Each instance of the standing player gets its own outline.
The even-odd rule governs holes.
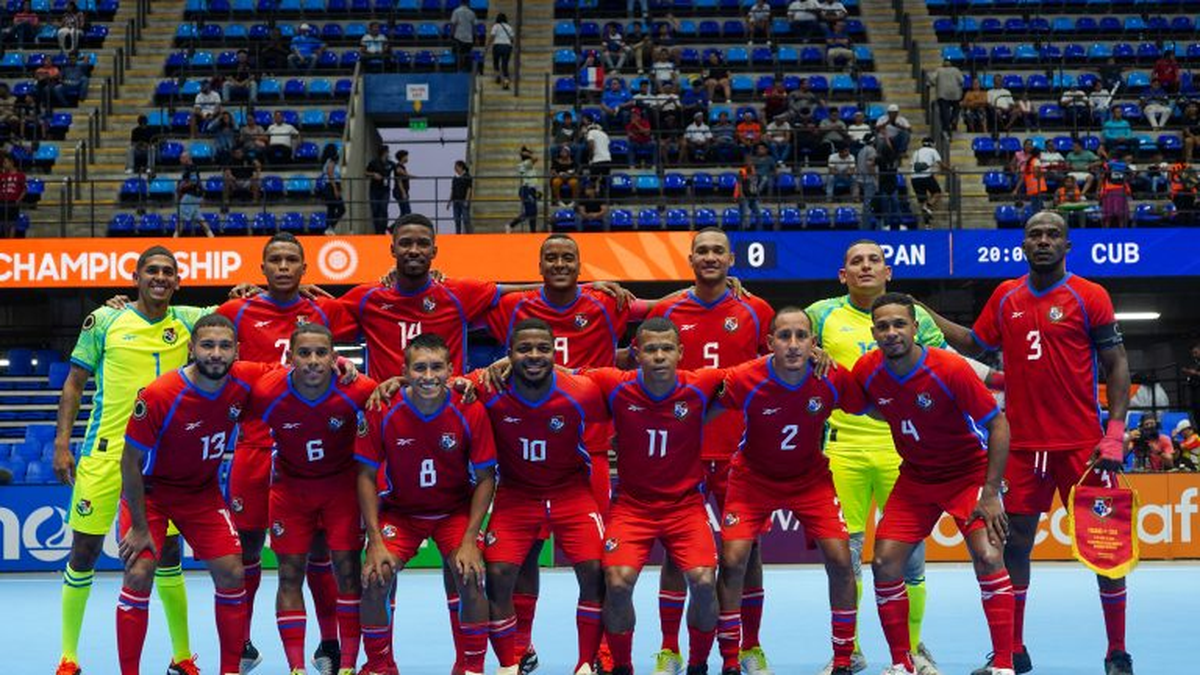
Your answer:
[[[704,417],[722,387],[723,370],[678,371],[683,352],[677,326],[663,317],[654,317],[641,324],[636,335],[638,370],[629,372],[606,368],[585,372],[603,391],[613,418],[618,469],[618,486],[606,530],[604,561],[606,587],[604,618],[607,640],[613,656],[613,675],[632,675],[632,643],[635,615],[631,594],[655,541],[660,541],[668,555],[683,572],[692,597],[688,612],[689,650],[688,675],[704,675],[715,634],[718,613],[715,592],[716,549],[699,486],[702,480],[701,445]]]
[[[263,250],[262,269],[267,285],[267,292],[225,302],[216,311],[233,321],[239,336],[239,355],[242,360],[257,363],[286,363],[289,340],[296,326],[311,323],[328,326],[338,341],[353,339],[358,327],[340,303],[330,298],[304,298],[299,289],[306,269],[303,247],[291,233],[278,233],[269,240]],[[246,419],[241,423],[229,483],[229,503],[241,539],[250,617],[261,576],[261,555],[268,525],[268,501],[273,445],[269,429],[258,419]],[[317,531],[307,566],[307,581],[312,592],[322,640],[313,657],[313,663],[322,675],[331,675],[340,661],[336,620],[337,588],[323,532]],[[248,672],[262,660],[246,633],[242,669]]]
[[[511,371],[486,403],[496,438],[500,480],[486,537],[487,591],[490,603],[490,635],[500,666],[500,675],[516,675],[520,661],[515,646],[516,617],[513,598],[520,567],[546,525],[567,558],[572,562],[579,585],[577,612],[578,658],[573,673],[589,675],[602,636],[601,605],[605,593],[601,565],[604,521],[589,484],[590,458],[584,443],[585,425],[603,422],[609,417],[599,391],[588,379],[554,370],[556,336],[547,323],[539,319],[522,319],[512,327],[508,350]]]
[[[77,675],[81,670],[78,664],[78,642],[97,560],[105,537],[116,518],[121,490],[120,462],[124,446],[126,424],[133,410],[138,391],[163,373],[180,368],[187,363],[187,347],[193,325],[207,310],[189,307],[172,307],[169,302],[179,285],[178,266],[173,254],[162,246],[152,246],[140,255],[133,278],[139,292],[136,301],[123,309],[100,307],[87,316],[71,358],[72,367],[63,387],[57,415],[54,467],[58,480],[74,486],[68,515],[73,534],[71,553],[64,576],[62,598],[62,656],[56,675]],[[183,581],[178,533],[171,527],[160,551],[154,582],[163,605],[174,652],[168,675],[189,675],[197,672],[188,641],[186,594]],[[94,375],[97,385],[78,464],[70,451],[70,438],[87,380]]]
[[[901,460],[887,425],[881,421],[836,410],[831,414],[825,450],[849,532],[853,566],[859,592],[861,596],[861,566],[864,538],[872,500],[882,510],[898,477]],[[885,293],[892,274],[880,245],[870,239],[853,242],[845,253],[838,280],[847,287],[848,294],[812,303],[807,309],[818,344],[841,366],[849,370],[864,355],[875,348],[870,311],[871,304]],[[910,600],[909,624],[911,641],[915,646],[918,671],[921,675],[937,675],[938,671],[920,636],[926,598],[924,544],[918,542],[905,573]],[[941,348],[945,343],[943,336],[922,308],[918,307],[918,344]],[[856,646],[852,668],[855,673],[866,668],[867,662]],[[833,668],[832,662],[819,675],[829,675]]]
[[[916,673],[908,624],[908,598],[903,573],[913,547],[930,535],[944,511],[953,517],[968,546],[982,594],[982,602],[996,656],[988,675],[1013,675],[1011,658],[1013,586],[1003,565],[1002,547],[1008,531],[1001,498],[1001,483],[1008,454],[1009,428],[992,395],[962,357],[942,349],[919,346],[916,341],[919,320],[911,297],[887,292],[872,303],[873,336],[879,347],[858,359],[851,376],[861,390],[845,398],[847,411],[868,411],[887,422],[904,461],[876,533],[872,568],[877,606],[893,664],[883,675],[900,675]],[[988,435],[985,443],[981,426],[986,426]]]
[[[846,369],[834,369],[825,377],[817,377],[810,364],[814,340],[806,313],[798,307],[785,307],[771,321],[769,344],[773,355],[729,369],[719,404],[742,417],[746,432],[732,461],[722,522],[722,552],[717,591],[720,607],[717,638],[723,662],[722,675],[736,675],[739,671],[739,642],[744,579],[753,543],[769,525],[771,515],[778,507],[793,511],[821,549],[829,581],[829,594],[832,611],[833,674],[850,675],[857,614],[854,578],[846,526],[836,495],[828,461],[821,450],[825,424],[832,410],[841,404],[848,387],[855,387]]]
[[[176,524],[199,558],[207,562],[215,587],[215,613],[221,651],[220,668],[222,675],[238,675],[248,611],[239,540],[216,478],[222,461],[236,434],[236,427],[246,407],[252,382],[266,370],[259,364],[237,363],[237,338],[231,321],[215,313],[199,319],[194,326],[188,352],[194,363],[159,377],[142,391],[135,404],[126,429],[126,447],[121,460],[124,498],[120,510],[120,553],[126,568],[116,613],[117,647],[122,675],[137,675],[148,622],[148,601],[158,554],[164,548],[168,520]]]
[[[695,275],[694,286],[679,297],[658,303],[649,316],[667,318],[677,327],[681,349],[679,368],[686,370],[731,367],[753,359],[766,350],[766,340],[773,311],[765,301],[753,296],[740,297],[728,287],[728,272],[734,260],[729,238],[717,228],[706,228],[697,232],[692,241],[689,261]],[[686,595],[684,578],[669,556],[661,569],[659,600],[659,609],[663,640],[661,649],[656,656],[655,675],[677,675],[683,664],[679,646],[679,632]],[[723,508],[729,463],[744,430],[742,418],[736,414],[716,417],[705,431],[702,452],[704,490],[714,496],[718,512]],[[759,642],[759,631],[763,609],[762,566],[761,557],[755,544],[749,561],[742,604],[741,664],[749,675],[770,675],[767,660]]]
[[[1023,248],[1029,268],[1028,275],[999,284],[971,330],[934,315],[953,347],[968,354],[1001,349],[1005,359],[1007,411],[1014,422],[1012,460],[1005,478],[1008,486],[1006,505],[1012,529],[1005,548],[1005,561],[1013,576],[1016,599],[1013,647],[1017,673],[1033,669],[1023,636],[1025,599],[1030,577],[1030,560],[1040,515],[1049,510],[1056,490],[1065,505],[1071,488],[1083,476],[1094,454],[1105,471],[1121,470],[1125,415],[1128,409],[1130,377],[1125,349],[1110,297],[1101,286],[1065,271],[1065,257],[1070,248],[1068,225],[1059,215],[1045,211],[1032,217],[1025,226]],[[1105,664],[1107,675],[1132,674],[1131,658],[1125,647],[1126,581],[1098,576],[1099,590],[1108,642]],[[1104,364],[1110,413],[1106,428],[1102,426],[1096,386],[1098,379],[1097,358]]]
[[[362,530],[356,498],[355,431],[361,424],[360,411],[376,384],[368,378],[360,378],[345,386],[334,379],[336,361],[331,330],[321,324],[309,323],[296,327],[289,344],[289,370],[269,374],[255,382],[248,417],[259,417],[271,429],[275,442],[275,476],[270,489],[271,546],[278,558],[277,622],[288,664],[294,675],[304,673],[304,639],[306,618],[302,588],[314,531],[323,527],[330,548],[338,589],[337,618],[340,646],[340,675],[354,674],[360,639],[360,615]]]
[[[495,443],[487,414],[481,403],[463,403],[461,396],[450,392],[446,384],[452,372],[446,343],[436,334],[423,334],[411,340],[405,351],[405,374],[409,383],[389,408],[366,412],[366,424],[357,442],[356,458],[359,462],[358,497],[368,541],[363,573],[362,628],[367,661],[360,675],[398,675],[391,649],[388,603],[397,574],[414,555],[426,538],[432,537],[444,559],[450,561],[462,607],[464,651],[457,659],[469,675],[482,675],[488,635],[488,604],[482,588],[484,565],[476,542],[495,490]],[[382,464],[388,491],[378,494],[378,473]]]

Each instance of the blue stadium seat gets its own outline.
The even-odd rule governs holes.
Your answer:
[[[136,228],[137,234],[141,235],[160,236],[167,233],[164,221],[160,215],[156,213],[145,213],[138,220]]]
[[[819,230],[824,229],[831,229],[832,223],[828,210],[822,207],[815,207],[807,209],[806,218],[807,229],[815,229]]]
[[[632,212],[626,209],[620,208],[610,210],[609,217],[609,229],[613,231],[622,231],[631,230],[635,228],[634,218]]]
[[[688,230],[691,226],[691,218],[689,213],[683,209],[669,209],[667,212],[666,227],[669,230]]]
[[[288,197],[309,197],[313,192],[313,179],[303,176],[292,176],[285,179],[285,192]]]
[[[1001,229],[1010,228],[1018,228],[1022,226],[1021,215],[1013,205],[1005,204],[998,206],[995,210],[995,218],[996,226]]]
[[[717,227],[719,223],[716,211],[710,208],[700,208],[695,211],[694,216],[694,225],[696,229],[702,229],[708,227]]]
[[[658,209],[650,208],[639,210],[637,218],[637,226],[639,230],[658,229],[662,229],[662,216]]]
[[[573,209],[556,209],[552,215],[552,224],[553,230],[557,232],[566,230],[573,231],[580,231],[580,223],[577,215]]]
[[[113,237],[124,237],[133,236],[135,229],[135,221],[132,215],[123,213],[114,215],[110,220],[108,226],[108,236]]]

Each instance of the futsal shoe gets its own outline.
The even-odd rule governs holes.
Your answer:
[[[357,675],[355,668],[350,667],[348,668],[341,668],[337,671],[337,675]]]
[[[1032,662],[1026,646],[1019,651],[1012,654],[1015,675],[1022,675],[1032,671]],[[994,654],[989,654],[986,663],[981,667],[973,671],[970,675],[991,675],[994,661]]]
[[[682,655],[678,652],[667,649],[663,649],[655,654],[655,668],[652,675],[678,675],[683,669],[683,660]]]
[[[917,649],[913,654],[913,659],[915,671],[918,675],[941,675],[932,656],[927,647],[923,643],[919,643]]]
[[[914,675],[915,671],[908,670],[903,664],[894,664],[884,671],[881,675]]]
[[[859,651],[854,651],[851,656],[851,664],[849,668],[850,673],[857,673],[866,669],[868,665],[864,655]],[[838,671],[834,668],[832,659],[824,669],[816,675],[839,675]]]
[[[56,675],[82,675],[82,670],[77,662],[64,658],[63,657],[58,665],[56,672]]]
[[[1120,650],[1115,650],[1106,657],[1105,662],[1106,675],[1133,675],[1132,661],[1131,657],[1127,652]]]
[[[702,663],[704,664],[688,665],[686,671],[686,675],[708,675],[708,667],[706,663]]]
[[[760,646],[755,646],[750,649],[741,651],[739,655],[739,661],[742,672],[746,675],[774,675],[769,667],[764,651]]]
[[[519,666],[516,664],[510,666],[504,667],[499,667],[496,672],[496,675],[519,675]]]
[[[720,675],[741,675],[741,671],[736,668],[723,668]]]
[[[312,664],[320,675],[335,675],[337,668],[340,663],[340,644],[335,640],[323,640],[313,654],[312,659]]]
[[[197,656],[193,655],[192,657],[179,662],[172,661],[166,672],[167,675],[199,675],[200,671],[196,664]]]
[[[519,675],[529,675],[537,669],[539,665],[538,656],[536,651],[531,644],[520,658],[519,665]]]
[[[596,675],[591,664],[584,663],[575,671],[575,675]]]
[[[246,675],[255,668],[262,662],[262,657],[260,653],[250,640],[246,640],[244,644],[243,650],[240,662],[240,671],[241,675]]]
[[[853,670],[848,666],[840,666],[835,668],[831,671],[831,675],[853,675]]]

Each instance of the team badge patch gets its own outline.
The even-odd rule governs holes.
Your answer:
[[[440,446],[442,450],[447,451],[454,449],[457,445],[458,441],[455,433],[451,432],[446,432],[442,434],[440,441]]]
[[[167,344],[173,344],[177,341],[178,337],[174,327],[168,327],[163,330],[162,337],[163,342]]]
[[[93,508],[90,500],[84,499],[80,499],[75,506],[75,510],[78,515],[85,517],[91,515],[93,512]]]
[[[725,527],[733,527],[737,525],[740,521],[740,517],[736,513],[732,512],[727,512],[724,516],[723,522]]]
[[[576,328],[581,329],[585,328],[589,324],[589,320],[587,316],[581,313],[575,315],[574,320],[574,324]]]
[[[1113,512],[1113,502],[1111,497],[1098,497],[1094,499],[1091,512],[1099,518],[1108,518]]]
[[[730,316],[725,319],[723,325],[724,329],[728,332],[733,332],[737,330],[739,324],[737,318]]]
[[[434,299],[430,296],[426,296],[422,302],[422,307],[423,311],[429,313],[433,312],[436,308],[436,303]]]
[[[616,538],[607,538],[604,544],[605,552],[611,552],[616,551],[619,546],[619,540]]]
[[[82,325],[81,330],[85,332],[89,330],[95,326],[96,320],[94,314],[89,314],[85,319]]]
[[[565,428],[565,418],[561,415],[553,415],[549,421],[549,429],[553,432],[559,432]]]
[[[1063,319],[1064,315],[1064,312],[1061,307],[1057,306],[1052,306],[1048,312],[1048,318],[1053,322],[1057,322]]]
[[[815,414],[822,410],[824,406],[824,403],[822,398],[818,396],[814,396],[809,399],[806,408],[808,413]]]
[[[233,497],[230,502],[230,507],[233,512],[238,513],[242,512],[244,508],[244,504],[243,500],[239,497]]]
[[[329,418],[328,423],[328,428],[332,431],[337,431],[341,429],[344,424],[342,418],[334,416]]]
[[[391,524],[385,524],[381,529],[381,534],[383,538],[388,539],[394,539],[397,534],[397,530],[395,526]]]
[[[497,537],[494,531],[489,530],[484,537],[485,545],[490,546],[494,545],[497,541]]]
[[[228,419],[231,421],[235,421],[239,420],[242,414],[242,409],[237,405],[230,405],[228,412]]]
[[[932,408],[934,404],[932,397],[928,393],[922,392],[917,395],[916,403],[919,408],[926,411]]]
[[[298,315],[295,320],[297,326],[302,326],[306,325],[310,322],[307,315]]]
[[[136,401],[133,409],[132,416],[136,419],[140,420],[146,417],[148,410],[147,405],[143,399],[139,397]]]
[[[360,415],[357,420],[356,432],[358,437],[366,437],[368,434],[368,425],[365,416]]]
[[[687,403],[683,401],[678,401],[674,407],[674,415],[679,420],[686,418],[689,413],[689,407]]]
[[[271,526],[271,533],[273,537],[282,537],[285,532],[285,528],[280,520],[275,520]]]

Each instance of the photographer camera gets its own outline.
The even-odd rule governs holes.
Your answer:
[[[1173,466],[1175,450],[1170,436],[1162,433],[1156,416],[1152,413],[1147,413],[1142,416],[1137,428],[1129,432],[1126,442],[1126,456],[1133,452],[1134,456],[1134,471],[1169,471]]]

